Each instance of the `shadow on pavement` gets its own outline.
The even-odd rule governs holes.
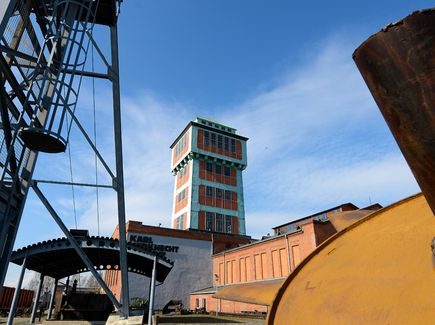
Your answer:
[[[175,323],[179,324],[188,323],[196,323],[194,324],[203,323],[214,323],[212,324],[220,323],[224,324],[225,323],[241,323],[241,322],[233,320],[219,318],[217,317],[208,316],[204,317],[187,316],[181,317],[171,316],[173,317],[159,317],[159,324],[162,323],[162,324],[167,323]]]

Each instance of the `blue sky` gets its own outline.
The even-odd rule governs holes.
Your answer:
[[[386,205],[420,191],[411,173],[350,56],[357,46],[388,23],[401,18],[415,10],[433,6],[431,1],[344,1],[300,2],[290,1],[218,0],[152,1],[126,0],[122,6],[119,27],[125,178],[127,219],[141,221],[147,224],[169,226],[172,203],[173,177],[170,172],[170,144],[189,121],[199,116],[210,117],[237,128],[240,135],[248,136],[248,167],[244,173],[247,232],[255,238],[270,232],[272,226],[347,202],[362,206],[377,202]],[[34,194],[30,192],[15,248],[62,235]],[[97,145],[114,167],[110,83],[96,80]],[[72,130],[71,144],[73,177],[75,181],[92,182],[95,178],[94,156],[76,130]],[[96,189],[75,188],[76,217],[79,227],[90,229],[92,234],[97,234]],[[41,154],[34,178],[70,180],[68,154],[49,155]],[[71,188],[41,184],[41,188],[69,227],[75,226]],[[115,194],[109,190],[99,190],[100,234],[110,236],[116,224]],[[92,83],[84,80],[77,114],[92,135]],[[100,164],[98,170],[99,183],[109,184],[108,178]],[[6,283],[14,284],[16,268],[11,267]],[[102,43],[103,31],[97,28],[96,33]]]

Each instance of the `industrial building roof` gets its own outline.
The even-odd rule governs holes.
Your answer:
[[[329,209],[318,212],[298,219],[293,220],[289,222],[273,227],[272,229],[276,229],[284,226],[303,221],[306,219],[312,218],[319,215],[336,210],[344,207],[349,208],[352,210],[355,210],[360,209],[357,206],[352,203],[348,202],[331,208]]]

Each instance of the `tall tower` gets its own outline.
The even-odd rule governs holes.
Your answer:
[[[236,129],[206,118],[198,118],[194,121],[191,121],[180,134],[171,146],[172,153],[171,166],[172,173],[175,177],[172,217],[172,227],[176,229],[196,229],[235,234],[246,235],[243,190],[242,171],[247,167],[247,159],[246,142],[248,138],[236,134]]]

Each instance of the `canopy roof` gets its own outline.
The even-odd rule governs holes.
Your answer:
[[[66,237],[41,242],[24,247],[13,252],[11,258],[11,262],[21,265],[27,254],[27,259],[26,268],[43,274],[58,279],[66,277],[75,274],[89,271],[89,270]],[[119,240],[107,237],[86,236],[77,238],[76,239],[78,243],[97,270],[115,270],[119,269]],[[147,251],[144,247],[128,242],[127,245],[127,263],[129,272],[140,274],[146,276],[151,277],[155,252]],[[162,256],[158,256],[156,271],[157,271],[156,278],[158,282],[163,282],[173,266],[173,262]]]
[[[249,303],[260,305],[272,305],[274,299],[280,287],[282,286],[285,279],[279,279],[267,280],[226,286],[218,291],[213,297],[220,299]]]

